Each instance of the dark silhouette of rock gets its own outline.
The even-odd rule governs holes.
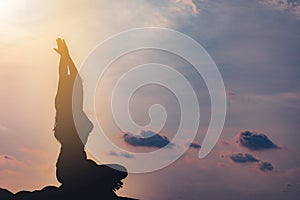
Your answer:
[[[100,200],[135,200],[135,199],[124,197],[119,197],[112,192],[110,193],[104,193],[100,190],[94,193],[90,193],[90,189],[86,190],[83,189],[79,190],[74,188],[73,190],[66,190],[60,187],[60,188],[52,186],[47,186],[41,190],[37,190],[32,192],[26,191],[22,191],[15,194],[12,193],[7,190],[3,189],[0,188],[0,199],[3,200],[70,200],[68,199],[77,200],[91,200],[95,199]]]
[[[62,184],[60,187],[48,186],[40,190],[31,192],[27,191],[22,191],[14,194],[4,189],[0,189],[0,200],[70,200],[80,200],[84,199],[88,200],[97,199],[109,200],[122,199],[132,199],[124,197],[119,197],[114,193],[123,186],[122,180],[127,177],[127,173],[126,168],[118,164],[98,165],[93,161],[88,159],[84,147],[93,128],[93,125],[83,110],[83,90],[82,81],[71,58],[66,44],[64,40],[58,38],[57,41],[58,48],[54,50],[60,55],[59,72],[59,80],[57,94],[55,100],[56,115],[55,120],[54,134],[56,139],[61,143],[61,150],[56,165],[56,176],[58,181]]]
[[[0,188],[0,199],[10,199],[14,197],[13,193],[12,193],[5,189]]]

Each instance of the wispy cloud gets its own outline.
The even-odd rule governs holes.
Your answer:
[[[134,158],[134,155],[127,152],[120,152],[110,151],[108,154],[108,155],[113,156],[119,157],[130,158]]]
[[[8,130],[8,127],[3,124],[0,123],[0,132],[4,132]]]
[[[28,166],[27,165],[25,162],[21,161],[10,155],[0,155],[0,170],[11,169],[15,170],[19,170],[24,168]]]
[[[246,104],[244,103],[251,104],[279,104],[283,107],[294,108],[300,108],[299,102],[300,100],[300,93],[298,92],[287,92],[289,91],[283,92],[279,92],[271,94],[252,94],[254,93],[248,94],[238,94],[234,92],[230,91],[229,90],[226,94],[228,99],[230,102],[239,103]]]
[[[280,11],[286,11],[296,16],[296,18],[300,20],[300,2],[297,0],[262,0],[262,3],[267,6]]]
[[[198,9],[196,5],[193,1],[194,0],[176,0],[177,3],[181,3],[191,8],[191,9],[193,13],[194,14],[198,14],[199,13]]]
[[[28,156],[34,157],[38,157],[40,158],[46,156],[47,156],[47,152],[42,150],[43,149],[37,149],[27,148],[23,147],[23,148],[16,149],[20,152],[27,155]]]
[[[15,160],[15,158],[11,156],[5,155],[4,154],[3,158],[9,160]]]

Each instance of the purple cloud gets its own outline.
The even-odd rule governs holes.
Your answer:
[[[263,0],[262,3],[269,7],[270,7],[276,10],[281,11],[287,12],[294,15],[297,19],[300,19],[300,4],[299,0]]]
[[[11,156],[5,155],[2,157],[7,160],[13,160],[15,159]]]
[[[272,171],[274,168],[272,164],[268,162],[261,162],[259,165],[259,169],[262,171]]]
[[[239,140],[238,140],[241,146],[243,146],[251,150],[260,150],[278,148],[278,146],[271,141],[265,134],[259,134],[254,132],[246,131],[245,132],[241,132],[239,136]]]
[[[201,145],[197,143],[194,142],[187,145],[191,148],[198,149],[202,148],[201,147]]]
[[[237,163],[242,163],[255,162],[259,162],[259,160],[255,158],[255,157],[250,154],[246,153],[245,154],[243,153],[236,153],[234,154],[233,154],[230,156],[231,160]]]
[[[123,136],[124,141],[128,144],[132,146],[153,147],[161,148],[166,147],[172,147],[173,145],[166,136],[162,136],[157,133],[150,131],[141,131],[140,135],[136,135],[131,133],[125,133]]]
[[[119,157],[130,158],[134,158],[134,155],[127,152],[120,152],[110,151],[108,154],[108,155],[113,156]]]

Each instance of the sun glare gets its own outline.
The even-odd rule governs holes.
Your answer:
[[[1,13],[6,12],[7,12],[13,9],[13,6],[15,2],[11,0],[0,0],[0,9]]]
[[[5,18],[9,17],[13,17],[13,16],[15,12],[19,6],[20,5],[22,5],[23,1],[11,0],[0,0],[0,17],[4,19],[1,20],[5,20]]]

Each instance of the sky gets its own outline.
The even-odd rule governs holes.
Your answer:
[[[57,36],[65,38],[75,63],[80,66],[97,45],[113,35],[132,28],[151,27],[170,28],[188,35],[204,47],[215,62],[223,78],[227,96],[227,115],[222,135],[211,153],[203,159],[198,159],[198,152],[210,119],[210,104],[208,92],[204,82],[189,63],[168,53],[148,50],[134,52],[117,60],[106,73],[106,78],[98,85],[104,89],[96,93],[97,111],[105,127],[111,134],[110,139],[128,151],[137,152],[146,152],[153,151],[167,143],[171,143],[178,126],[180,111],[173,94],[161,87],[153,86],[142,88],[134,94],[130,106],[132,117],[137,123],[144,124],[149,121],[147,113],[149,106],[158,103],[164,105],[169,117],[162,131],[156,132],[145,130],[140,134],[151,134],[156,137],[145,141],[133,133],[123,134],[113,125],[107,99],[117,79],[124,71],[137,64],[154,61],[172,66],[184,75],[195,89],[201,110],[201,120],[198,133],[193,144],[183,156],[175,162],[160,170],[143,174],[130,174],[118,194],[143,199],[248,199],[295,199],[300,196],[299,118],[300,112],[300,56],[300,0],[255,0],[251,1],[229,0],[225,1],[217,0],[126,0],[118,1],[98,0],[52,1],[24,0],[0,0],[0,130],[0,187],[13,191],[41,189],[47,185],[59,185],[55,177],[55,165],[60,146],[53,136],[53,129],[55,113],[54,104],[58,78],[57,67],[59,58],[53,50]],[[103,152],[104,156],[135,162],[136,158],[129,153],[121,152]],[[184,141],[180,144],[175,144],[168,151],[175,151],[177,145],[186,145]],[[250,139],[253,143],[247,143]]]

